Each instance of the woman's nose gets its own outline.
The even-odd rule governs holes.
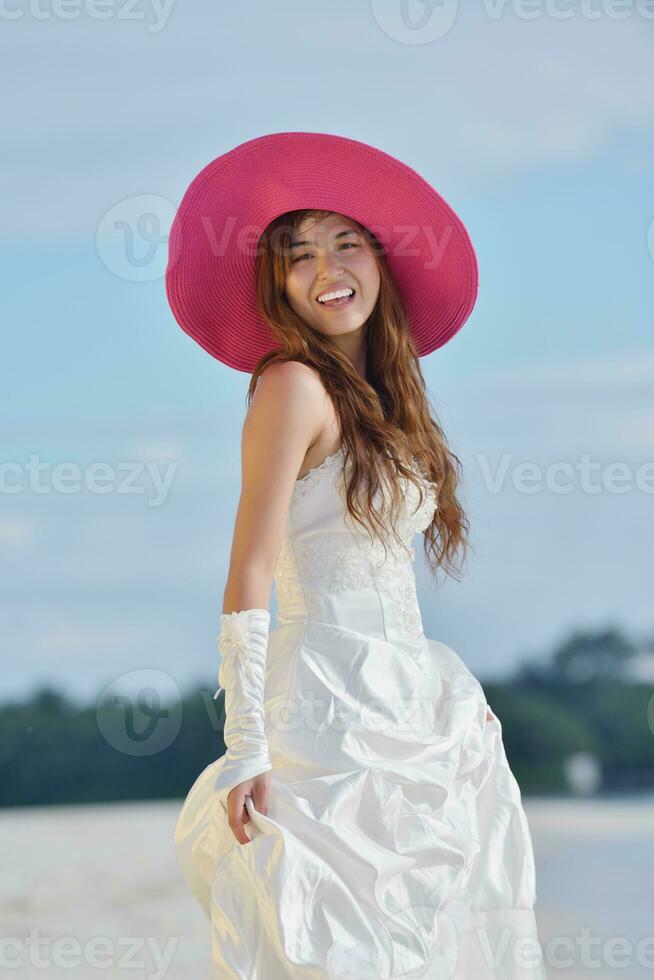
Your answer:
[[[319,270],[321,274],[331,274],[342,271],[343,267],[338,255],[330,253],[326,253],[319,261]]]

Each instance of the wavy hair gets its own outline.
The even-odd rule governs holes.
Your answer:
[[[424,477],[436,483],[437,505],[431,522],[424,532],[424,549],[427,563],[434,578],[439,567],[457,580],[468,549],[469,522],[455,495],[462,470],[461,462],[451,449],[429,403],[407,312],[392,278],[383,245],[365,226],[353,221],[375,254],[380,273],[380,291],[374,308],[364,327],[368,381],[362,378],[346,355],[327,336],[308,326],[291,308],[285,294],[286,275],[290,264],[290,237],[305,218],[322,219],[333,212],[316,209],[302,209],[279,215],[265,229],[259,241],[255,264],[255,289],[260,309],[280,346],[264,355],[256,364],[247,393],[247,404],[251,401],[259,377],[272,362],[294,360],[310,365],[318,374],[332,402],[339,424],[345,466],[351,461],[351,474],[345,481],[347,510],[355,521],[384,540],[388,524],[399,541],[395,523],[404,502],[406,487],[402,487],[401,478],[409,479],[423,494],[410,460],[415,460]],[[390,514],[376,507],[374,499],[383,484],[390,489]]]

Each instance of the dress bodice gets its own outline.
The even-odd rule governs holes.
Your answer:
[[[300,621],[320,622],[389,640],[419,639],[424,635],[416,591],[414,535],[428,527],[436,509],[436,485],[415,468],[415,472],[423,488],[423,494],[409,479],[401,478],[405,487],[402,509],[396,523],[403,547],[390,532],[386,540],[360,526],[348,513],[344,493],[343,467],[344,449],[339,449],[295,482],[283,540],[274,574],[278,624],[283,625]],[[378,497],[374,505],[383,507],[389,503]]]

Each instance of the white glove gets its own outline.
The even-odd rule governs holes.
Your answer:
[[[220,686],[214,697],[218,697],[220,690],[225,689],[225,723],[223,736],[227,751],[214,787],[226,812],[229,792],[237,785],[272,768],[264,728],[264,693],[270,614],[267,609],[255,608],[221,615],[218,643],[222,659],[218,676]]]

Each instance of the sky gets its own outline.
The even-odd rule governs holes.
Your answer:
[[[2,697],[20,697],[47,682],[82,700],[145,671],[183,691],[196,682],[212,686],[218,667],[216,640],[239,488],[239,447],[248,377],[212,359],[179,328],[166,302],[163,279],[169,223],[188,183],[206,163],[249,138],[286,130],[336,133],[371,144],[405,161],[432,183],[463,219],[477,252],[480,277],[478,303],[464,328],[443,348],[421,360],[432,406],[463,469],[461,499],[470,520],[473,550],[462,579],[434,586],[417,545],[419,596],[426,635],[451,645],[480,679],[502,678],[525,659],[544,655],[573,631],[616,626],[643,642],[654,633],[651,595],[654,487],[654,16],[643,3],[506,3],[332,2],[322,5],[281,2],[124,4],[69,4],[16,2],[2,9],[3,118],[0,312],[3,327],[0,508]]]

